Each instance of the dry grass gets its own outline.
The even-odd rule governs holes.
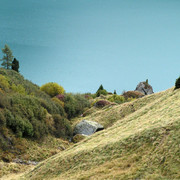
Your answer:
[[[180,179],[180,126],[180,91],[178,90],[169,89],[167,91],[144,97],[133,102],[120,105],[107,109],[97,111],[88,117],[110,127],[103,131],[98,132],[86,139],[61,153],[57,154],[41,163],[31,171],[22,176],[21,179],[71,179],[75,180],[76,179],[129,179]],[[116,123],[112,125],[114,121]]]
[[[34,161],[39,162],[44,160],[54,155],[63,151],[73,144],[61,139],[52,137],[53,136],[48,136],[48,137],[40,142],[33,141],[28,139],[20,138],[19,137],[19,142],[16,146],[20,151],[19,156],[17,156],[15,157],[21,159],[25,162],[29,161]],[[28,169],[30,169],[35,166],[13,163],[8,163],[0,162],[0,178],[5,179],[7,178],[8,179],[12,177],[17,177],[16,173],[17,174],[21,173]],[[6,156],[9,154],[4,153],[4,156]],[[6,176],[6,177],[3,176],[7,175]]]

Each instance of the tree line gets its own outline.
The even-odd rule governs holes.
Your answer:
[[[3,49],[2,47],[2,53],[4,54],[2,59],[0,59],[0,61],[2,61],[1,65],[2,65],[3,68],[7,69],[11,69],[17,72],[19,72],[19,61],[15,58],[14,57],[12,51],[8,45],[6,43]]]

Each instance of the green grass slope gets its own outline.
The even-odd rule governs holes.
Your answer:
[[[104,113],[106,113],[106,117],[110,114],[113,118],[114,125],[104,130],[97,133],[59,154],[57,154],[46,160],[41,163],[32,170],[26,173],[20,179],[69,179],[75,180],[76,179],[118,179],[180,179],[180,115],[180,90],[168,89],[170,90],[144,97],[128,104],[125,106],[134,106],[134,110],[127,114],[122,110],[125,105],[121,105],[114,107],[108,111],[104,112],[104,110],[98,112],[97,117],[98,121],[103,122]],[[107,118],[104,120],[107,121],[112,120]],[[124,112],[126,115],[121,116]],[[93,120],[96,120],[95,115]]]

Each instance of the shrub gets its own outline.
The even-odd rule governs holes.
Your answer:
[[[98,97],[102,94],[103,95],[107,95],[109,93],[105,90],[100,90],[96,92],[96,97]]]
[[[46,114],[47,114],[47,110],[41,106],[39,99],[36,98],[31,96],[24,96],[20,94],[14,94],[10,96],[11,100],[11,104],[13,106],[9,109],[11,110],[5,109],[5,115],[7,124],[7,128],[8,127],[14,131],[19,137],[26,136],[31,137],[40,138],[47,134],[47,128],[45,124]]]
[[[176,89],[180,88],[180,77],[176,79],[175,85],[175,89]]]
[[[76,100],[76,114],[78,115],[83,113],[85,108],[89,107],[88,108],[90,107],[90,103],[89,102],[85,97],[84,95],[80,94],[75,94],[74,97]]]
[[[140,92],[136,91],[126,91],[128,92],[124,92],[123,95],[127,101],[128,98],[140,98],[144,96],[144,94]]]
[[[5,126],[6,124],[6,119],[2,111],[0,109],[0,126]]]
[[[10,86],[7,78],[4,76],[0,74],[0,89],[1,87],[4,91],[5,90],[9,89],[9,85]]]
[[[59,100],[64,102],[65,96],[64,94],[59,94],[56,96]]]
[[[7,109],[5,109],[5,115],[7,126],[9,127],[13,126],[14,122],[14,117],[12,113],[10,113],[12,112]]]
[[[17,115],[15,116],[7,109],[5,110],[5,114],[7,125],[7,127],[11,128],[17,135],[19,137],[25,136],[29,136],[32,137],[33,135],[33,127],[31,123],[26,118],[22,119],[23,118]]]
[[[8,97],[4,94],[0,93],[0,108],[6,108],[10,106],[10,101]]]
[[[48,134],[48,130],[47,126],[46,126],[44,121],[37,120],[36,118],[32,118],[31,121],[31,123],[33,127],[34,132],[33,137],[37,139],[41,139],[42,138],[46,135]]]
[[[96,102],[95,105],[97,107],[103,107],[110,104],[110,102],[105,100],[100,100]]]
[[[113,95],[109,97],[108,98],[109,101],[114,102],[120,104],[125,102],[125,100],[124,96],[113,94],[115,95]]]
[[[43,99],[39,99],[40,105],[47,110],[48,113],[53,114],[60,114],[62,116],[66,116],[65,113],[64,108],[62,106],[55,102],[50,99],[49,100]]]
[[[64,107],[66,114],[67,112],[68,119],[69,119],[76,116],[76,101],[72,94],[66,94],[65,97],[65,102]]]
[[[47,83],[43,85],[42,85],[40,89],[45,92],[50,96],[53,97],[59,94],[64,94],[64,88],[58,84],[57,83],[49,82],[51,83]]]
[[[56,130],[55,133],[56,137],[58,137],[67,138],[72,136],[72,129],[69,121],[66,119],[62,117],[58,114],[54,114],[56,115],[53,115],[53,117],[55,125]]]
[[[64,108],[64,102],[60,100],[56,97],[53,97],[52,100],[53,101],[58,104]]]
[[[11,89],[15,92],[26,95],[27,94],[25,88],[21,85],[20,84],[16,86],[15,84],[12,84]]]
[[[67,112],[68,119],[70,119],[83,113],[83,112],[86,107],[90,107],[90,103],[89,102],[84,96],[85,95],[77,94],[66,94],[65,97],[65,101],[64,99],[65,103],[64,107],[66,114]]]

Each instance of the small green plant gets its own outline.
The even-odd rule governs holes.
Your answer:
[[[179,89],[180,87],[180,77],[176,79],[175,85],[175,89]]]

